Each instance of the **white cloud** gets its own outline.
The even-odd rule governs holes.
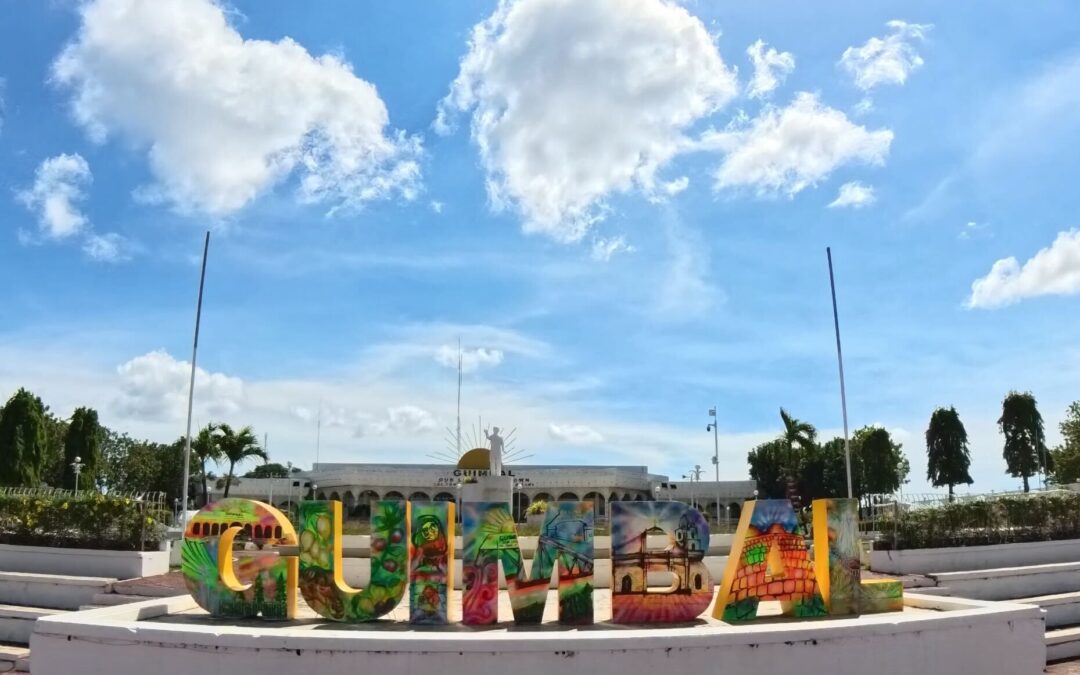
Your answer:
[[[62,154],[44,160],[36,170],[35,181],[32,187],[17,194],[18,199],[30,210],[37,212],[39,226],[42,232],[52,239],[63,239],[76,234],[87,225],[88,220],[77,204],[85,199],[85,189],[92,181],[92,175],[86,160],[78,153],[70,155]]]
[[[830,208],[838,208],[842,207],[861,208],[874,203],[876,199],[873,187],[865,185],[857,181],[853,181],[844,184],[840,187],[838,195],[836,199],[827,206]]]
[[[163,350],[156,350],[132,359],[118,366],[120,396],[113,401],[113,408],[119,415],[157,420],[179,420],[185,417],[186,411],[191,363],[176,359]],[[195,405],[199,415],[205,418],[215,418],[236,413],[244,400],[244,385],[240,379],[220,373],[211,373],[197,367],[195,383]]]
[[[586,445],[600,443],[604,440],[603,436],[593,428],[589,426],[581,424],[561,424],[551,423],[548,427],[548,433],[551,438],[567,443],[577,445]]]
[[[789,52],[779,52],[774,48],[766,48],[766,44],[760,39],[746,49],[754,68],[753,76],[747,86],[747,93],[752,98],[761,98],[767,96],[780,85],[795,68],[795,60],[793,54]]]
[[[83,246],[83,251],[92,259],[104,262],[123,262],[131,259],[131,246],[127,239],[116,233],[107,233],[102,235],[92,234],[88,236]]]
[[[892,130],[884,129],[871,131],[853,123],[841,111],[822,105],[815,94],[803,92],[786,108],[768,107],[746,126],[705,133],[700,145],[705,148],[715,148],[727,153],[715,175],[716,189],[744,187],[753,187],[762,195],[782,193],[793,195],[821,181],[842,165],[854,162],[882,164],[887,156],[893,136]]]
[[[874,110],[874,103],[872,99],[868,97],[864,97],[857,103],[853,106],[852,111],[855,116],[862,116]]]
[[[853,77],[856,86],[866,91],[883,84],[903,85],[911,73],[923,65],[924,61],[917,52],[914,45],[915,41],[922,41],[932,26],[927,24],[915,24],[893,19],[885,25],[892,31],[882,38],[872,37],[864,45],[857,47],[847,47],[840,60],[840,66]]]
[[[433,415],[426,410],[412,405],[406,405],[387,409],[385,418],[368,423],[357,429],[356,436],[373,435],[377,436],[392,435],[416,435],[431,431],[437,427],[437,423]]]
[[[599,262],[608,262],[616,253],[633,253],[636,249],[631,245],[627,244],[624,236],[621,235],[609,238],[596,238],[593,242],[591,252],[591,258]]]
[[[437,214],[442,214],[444,207],[444,203],[433,199],[430,203],[430,207],[433,212]]]
[[[968,221],[958,234],[959,239],[967,240],[975,237],[983,233],[992,236],[992,234],[987,230],[988,226],[986,223],[980,223],[973,221]]]
[[[482,367],[491,367],[498,366],[504,359],[503,350],[482,348],[461,350],[461,363],[463,372],[472,372]],[[434,357],[437,363],[444,366],[457,369],[458,363],[458,348],[448,345],[442,345],[435,352]]]
[[[1050,246],[1039,251],[1021,266],[1015,256],[997,260],[987,275],[974,281],[967,303],[968,308],[992,309],[1012,304],[1028,298],[1046,295],[1069,295],[1080,293],[1080,230],[1073,229],[1059,234]]]
[[[664,221],[667,246],[667,254],[661,277],[656,284],[656,293],[652,309],[657,318],[667,320],[682,320],[702,317],[724,295],[710,280],[710,260],[709,249],[699,233],[685,227],[675,210],[669,209],[665,212]]]
[[[95,0],[81,5],[82,24],[76,37],[53,63],[53,79],[73,92],[72,114],[97,142],[115,134],[148,150],[150,168],[159,183],[140,193],[173,202],[179,209],[222,215],[234,212],[294,172],[299,173],[301,199],[353,205],[399,193],[409,199],[417,191],[419,140],[388,131],[388,113],[374,86],[356,76],[350,65],[334,55],[313,56],[289,37],[276,42],[244,39],[229,22],[221,6],[209,0]]]
[[[724,65],[714,40],[700,20],[676,4],[662,0],[503,0],[493,15],[475,27],[458,76],[441,105],[435,129],[447,133],[454,111],[472,111],[472,135],[488,175],[488,192],[494,209],[516,208],[523,215],[525,232],[541,233],[561,242],[578,242],[607,211],[606,199],[612,194],[639,190],[648,196],[656,190],[655,173],[687,145],[683,133],[697,121],[717,110],[736,94],[737,84],[733,72]]]

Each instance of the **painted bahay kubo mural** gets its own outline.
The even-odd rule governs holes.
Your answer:
[[[444,624],[451,620],[448,607],[453,580],[455,504],[378,501],[372,519],[370,584],[364,590],[349,588],[342,576],[341,502],[306,501],[299,506],[298,535],[284,514],[265,504],[245,499],[228,499],[207,506],[189,522],[182,547],[183,569],[189,591],[201,607],[218,618],[294,619],[297,588],[313,611],[330,620],[354,623],[372,621],[386,615],[401,602],[409,585],[410,622],[418,624]],[[788,500],[746,502],[711,614],[717,619],[731,622],[755,619],[760,601],[779,601],[785,614],[799,618],[902,610],[903,592],[899,580],[862,581],[859,576],[858,509],[855,500],[815,500],[813,507],[813,553],[809,549]],[[502,564],[515,624],[539,624],[557,567],[560,624],[593,623],[594,522],[591,502],[549,503],[531,567],[527,569],[506,502],[467,502],[461,507],[464,530],[462,620],[466,625],[487,625],[498,622],[498,571]],[[708,525],[698,511],[678,502],[612,502],[612,622],[652,624],[696,621],[713,600],[713,582],[703,560],[709,549]],[[668,572],[674,580],[669,588],[648,588],[649,572]],[[280,555],[273,547],[296,547],[299,555]]]

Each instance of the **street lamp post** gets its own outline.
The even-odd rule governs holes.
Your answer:
[[[460,480],[456,483],[457,497],[457,518],[462,520],[463,516],[461,511],[462,503],[462,498],[461,493],[463,484]]]
[[[523,482],[518,481],[513,484],[514,490],[512,493],[512,497],[511,512],[514,517],[515,522],[519,522],[521,517],[521,511],[518,507],[518,501],[515,492],[519,494],[523,487]]]
[[[75,495],[78,496],[79,492],[79,477],[82,469],[85,465],[81,461],[81,457],[76,456],[71,464],[75,477]]]
[[[709,408],[708,414],[714,420],[707,425],[707,431],[714,431],[714,455],[712,459],[715,468],[716,482],[716,516],[717,522],[719,522],[720,510],[720,489],[719,472],[718,449],[718,436],[717,413],[717,407]]]

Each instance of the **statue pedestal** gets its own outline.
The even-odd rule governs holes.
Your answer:
[[[462,502],[500,502],[509,503],[511,499],[513,486],[513,478],[509,476],[479,476],[476,483],[465,483],[462,487]]]

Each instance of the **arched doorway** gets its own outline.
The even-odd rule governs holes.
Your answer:
[[[531,502],[530,498],[522,492],[516,492],[514,495],[514,500],[512,514],[515,522],[523,522],[525,518],[525,513]]]
[[[597,492],[589,492],[584,495],[581,501],[591,501],[593,505],[594,518],[601,519],[606,516],[606,505],[604,496]]]
[[[630,593],[632,590],[632,581],[630,575],[624,575],[621,582],[621,593]]]
[[[559,497],[558,501],[579,501],[579,497],[575,493],[571,492],[563,492]]]
[[[370,518],[372,511],[372,503],[379,501],[380,497],[378,493],[372,490],[364,490],[357,496],[355,511],[356,517],[364,520]]]
[[[383,500],[394,501],[404,501],[405,499],[404,495],[400,492],[396,491],[391,491],[384,494]]]
[[[531,500],[534,502],[539,501],[550,502],[555,501],[551,494],[544,492],[540,492]]]
[[[431,500],[427,493],[420,491],[415,491],[409,495],[409,501],[431,501]]]

